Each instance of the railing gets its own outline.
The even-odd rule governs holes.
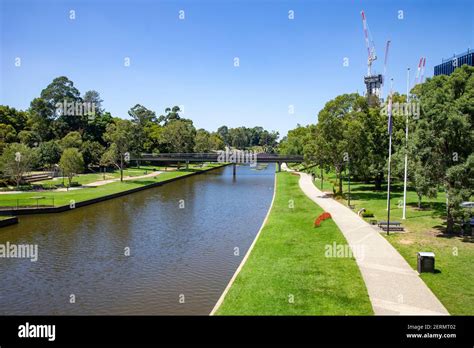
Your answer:
[[[131,161],[148,160],[184,160],[182,161],[191,160],[205,161],[207,160],[212,161],[216,161],[221,154],[217,153],[158,153],[154,154],[144,153],[139,156],[132,158],[131,157]],[[257,153],[257,161],[272,161],[303,162],[303,156],[295,155],[283,155],[275,154]]]
[[[0,194],[0,210],[8,210],[31,209],[36,209],[50,207],[55,207],[54,197],[43,197],[41,196],[25,198],[10,199],[2,199]]]

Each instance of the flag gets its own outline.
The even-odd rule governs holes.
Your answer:
[[[388,115],[388,130],[390,136],[392,133],[392,99],[391,95],[390,95],[388,103],[387,111]]]

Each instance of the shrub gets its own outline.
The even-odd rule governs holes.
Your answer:
[[[373,217],[374,217],[374,213],[370,211],[367,210],[361,214],[362,216],[366,218]]]

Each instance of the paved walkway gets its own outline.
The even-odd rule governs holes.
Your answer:
[[[115,179],[102,180],[82,185],[82,187],[93,187],[100,186],[114,182],[120,181],[120,178],[113,178]],[[155,171],[149,174],[138,176],[127,176],[122,179],[125,181],[153,177],[154,177],[164,172],[161,171]]]
[[[299,186],[308,197],[332,215],[333,219],[341,230],[352,250],[359,250],[359,253],[353,253],[366,285],[371,303],[376,315],[448,315],[448,312],[419,276],[391,244],[377,231],[349,208],[330,198],[325,198],[323,193],[313,185],[311,176],[305,173],[300,173]]]

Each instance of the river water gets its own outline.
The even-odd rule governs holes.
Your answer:
[[[235,179],[230,166],[101,203],[58,214],[20,216],[20,224],[0,229],[0,244],[38,244],[38,259],[35,263],[27,259],[0,258],[0,314],[45,315],[75,314],[94,315],[110,314],[123,315],[183,315],[187,314],[208,315],[244,256],[260,227],[271,203],[273,192],[275,167],[271,163],[267,168],[259,170],[239,165]],[[129,249],[130,256],[125,255]]]

